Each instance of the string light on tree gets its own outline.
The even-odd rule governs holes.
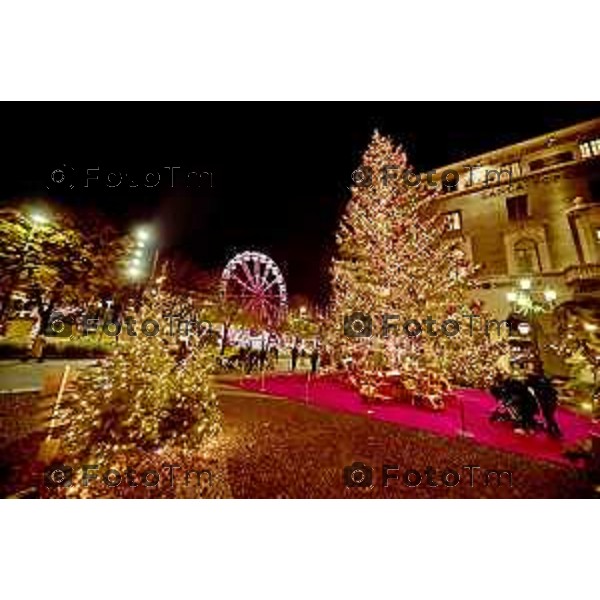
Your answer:
[[[459,242],[449,234],[447,221],[436,208],[437,193],[427,186],[411,186],[405,174],[411,170],[405,152],[388,138],[376,132],[363,157],[359,172],[371,174],[355,184],[337,235],[337,253],[332,265],[332,300],[330,314],[330,341],[342,357],[351,357],[360,371],[367,372],[376,369],[399,369],[422,373],[435,373],[462,384],[486,385],[493,377],[498,359],[507,351],[503,340],[486,335],[483,326],[473,327],[473,331],[453,337],[442,335],[395,335],[385,340],[378,335],[366,337],[349,337],[343,330],[344,317],[356,313],[368,314],[375,323],[381,323],[385,315],[401,315],[403,319],[425,320],[429,316],[438,323],[476,313],[481,324],[486,316],[481,303],[470,301],[467,292],[477,286],[474,267],[469,264]]]

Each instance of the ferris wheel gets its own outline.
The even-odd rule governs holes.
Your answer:
[[[242,309],[256,318],[265,325],[273,325],[279,322],[283,316],[287,307],[287,295],[285,282],[280,270],[274,261],[262,252],[246,251],[238,254],[228,262],[223,272],[222,277],[225,298],[237,302]]]

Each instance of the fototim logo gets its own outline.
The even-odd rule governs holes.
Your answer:
[[[502,470],[483,470],[477,465],[464,465],[460,468],[468,473],[467,477],[461,476],[461,471],[448,467],[440,471],[431,466],[427,466],[423,469],[417,469],[413,468],[401,470],[399,464],[383,464],[381,472],[381,485],[386,488],[390,487],[390,481],[395,481],[409,488],[414,488],[422,486],[431,487],[455,487],[466,479],[469,487],[476,487],[476,475],[481,478],[480,484],[484,486],[494,486],[498,487],[506,481],[512,488],[512,471]],[[343,483],[348,488],[373,488],[373,468],[361,462],[356,462],[343,468]]]
[[[461,332],[461,322],[457,319],[461,317],[469,319],[468,334],[472,336],[478,324],[483,324],[483,330],[486,336],[490,338],[490,332],[495,330],[497,337],[501,336],[501,325],[507,326],[507,333],[514,333],[511,328],[514,324],[507,320],[485,319],[480,322],[481,316],[476,314],[465,314],[459,315],[455,318],[449,318],[439,321],[429,316],[424,319],[406,319],[400,322],[400,315],[390,314],[383,314],[379,336],[386,339],[391,335],[405,335],[409,337],[417,337],[423,335],[434,337],[441,335],[451,339]],[[368,338],[374,335],[373,319],[371,315],[359,311],[355,311],[343,317],[343,331],[345,336],[349,338]]]
[[[78,483],[84,487],[88,487],[95,480],[100,484],[112,488],[121,486],[121,485],[134,488],[140,485],[147,488],[158,487],[161,481],[161,473],[154,468],[139,472],[128,466],[123,470],[108,468],[100,472],[100,466],[96,464],[85,464],[80,466],[81,474],[78,470]],[[44,470],[43,479],[45,488],[53,488],[70,487],[74,485],[74,469],[70,466],[60,463],[53,463]],[[197,470],[191,469],[183,471],[185,478],[185,486],[189,485],[190,476],[196,476],[196,485],[200,486],[203,481],[211,487],[213,475],[210,470]],[[163,463],[160,468],[168,471],[168,479],[171,489],[175,484],[176,469],[181,469],[181,465]]]

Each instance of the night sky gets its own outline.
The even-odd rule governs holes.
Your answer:
[[[238,250],[255,249],[268,253],[283,269],[290,294],[303,294],[322,302],[337,221],[349,196],[350,177],[375,128],[403,143],[416,171],[437,167],[600,115],[600,103],[397,103],[255,103],[38,104],[5,105],[0,199],[6,202],[23,197],[46,196],[72,207],[93,205],[125,230],[137,222],[152,220],[159,224],[161,242],[166,252],[182,253],[204,269],[220,269]],[[68,173],[64,184],[53,184],[50,173],[59,168]],[[97,167],[99,180],[86,183],[86,170]],[[189,171],[212,173],[212,189],[209,175],[185,177]],[[161,181],[154,187],[144,187],[144,177],[149,174],[148,185]]]

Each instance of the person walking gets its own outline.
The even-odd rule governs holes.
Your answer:
[[[264,370],[267,358],[267,351],[263,344],[260,351],[258,356],[259,364],[259,369],[261,373]]]
[[[535,416],[537,412],[537,403],[535,398],[522,378],[511,378],[506,382],[505,387],[510,405],[516,409],[517,415],[514,431],[518,434],[530,434],[535,432],[536,426],[536,421]]]
[[[311,372],[314,376],[317,372],[319,357],[319,350],[317,346],[317,344],[315,344],[312,351],[310,359],[311,361]]]
[[[546,424],[546,430],[549,436],[555,438],[561,438],[562,434],[555,417],[558,401],[558,394],[551,382],[545,375],[542,369],[538,367],[527,377],[527,385],[534,395],[538,402],[543,417]]]
[[[44,352],[46,344],[46,340],[44,335],[38,334],[34,339],[31,349],[31,357],[41,363],[44,359]]]
[[[291,354],[291,370],[295,372],[299,354],[299,350],[297,344],[297,343],[292,347]]]

